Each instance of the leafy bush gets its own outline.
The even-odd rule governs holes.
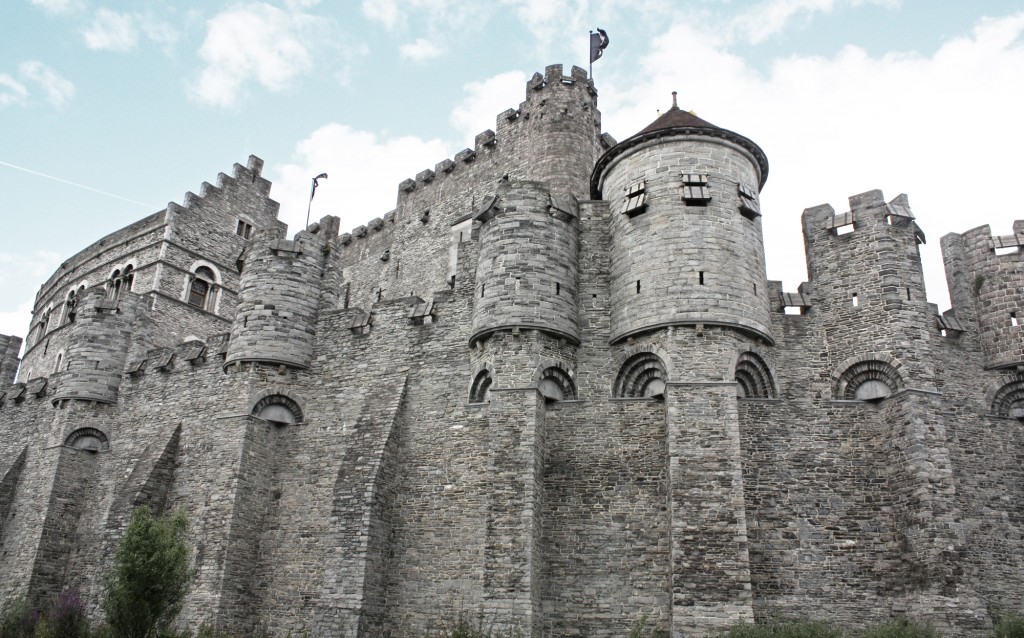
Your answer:
[[[839,638],[843,635],[841,631],[833,628],[827,623],[819,621],[793,621],[773,620],[765,623],[753,624],[741,623],[730,628],[726,633],[721,635],[725,638]]]
[[[931,626],[919,624],[903,618],[891,622],[868,630],[857,634],[858,638],[941,638],[941,635]]]
[[[1012,614],[1001,616],[994,627],[993,638],[1024,638],[1024,619]]]
[[[192,577],[189,565],[190,547],[186,538],[187,521],[184,512],[180,511],[170,517],[153,518],[147,507],[141,506],[134,511],[125,534],[116,551],[112,570],[106,577],[106,595],[103,605],[107,622],[113,634],[119,638],[152,638],[165,631],[180,611]]]
[[[11,602],[0,617],[0,638],[31,638],[39,619],[39,613],[29,607],[26,599],[20,598]]]

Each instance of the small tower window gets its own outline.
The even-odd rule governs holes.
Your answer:
[[[682,173],[683,189],[682,199],[687,205],[706,206],[711,200],[707,174],[696,174]]]
[[[739,182],[738,187],[739,201],[741,214],[748,219],[752,220],[761,215],[757,198],[757,194],[754,190]]]
[[[1018,316],[1016,312],[1011,312],[1010,315],[1011,321],[1011,325],[1014,326],[1019,326],[1020,322]]]
[[[627,188],[626,201],[623,213],[632,217],[642,213],[646,208],[646,194],[645,190],[646,186],[645,180],[640,180]]]
[[[236,232],[237,235],[245,239],[249,239],[251,237],[253,230],[253,226],[243,220],[239,219],[237,223]]]
[[[859,306],[859,298],[857,293],[853,293],[851,297],[852,306],[857,307]]]

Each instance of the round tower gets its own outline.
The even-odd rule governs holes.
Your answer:
[[[78,302],[75,319],[70,332],[65,358],[66,368],[52,400],[56,402],[68,399],[85,400],[103,403],[116,403],[135,321],[142,298],[134,294],[124,293],[116,300],[107,299],[104,288],[97,286],[86,292]]]
[[[580,339],[577,268],[579,233],[575,199],[553,196],[547,184],[536,182],[516,182],[486,203],[476,217],[481,222],[471,344],[498,330],[519,328],[540,330],[577,344]]]
[[[521,129],[523,137],[520,141],[524,154],[525,179],[548,182],[553,193],[560,194],[570,193],[581,200],[586,197],[590,174],[600,150],[601,121],[596,102],[597,94],[585,70],[574,66],[569,76],[563,76],[563,68],[560,64],[546,67],[544,77],[536,72],[527,85],[526,101],[520,106]]]
[[[241,277],[238,308],[232,328],[225,366],[242,362],[258,362],[306,368],[311,364],[325,257],[323,239],[302,231],[294,240],[275,239],[254,245]]]
[[[767,177],[768,165],[764,152],[749,139],[709,123],[674,106],[641,132],[616,145],[599,159],[591,177],[591,198],[607,200],[611,206],[611,253],[610,278],[611,338],[613,343],[650,330],[673,325],[714,325],[731,327],[773,343],[758,195]]]

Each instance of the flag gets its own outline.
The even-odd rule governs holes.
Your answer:
[[[328,175],[326,173],[322,173],[312,179],[312,187],[310,197],[310,202],[315,195],[315,191],[318,186],[318,179],[327,179]]]
[[[597,28],[597,33],[590,33],[590,62],[592,63],[602,57],[604,49],[608,46],[609,40],[607,34],[603,29]]]

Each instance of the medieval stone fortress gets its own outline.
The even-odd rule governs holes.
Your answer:
[[[602,133],[594,86],[584,70],[555,65],[528,81],[525,102],[502,113],[474,145],[400,183],[396,210],[345,233],[331,216],[288,238],[256,156],[157,213],[95,242],[66,261],[40,288],[20,362],[21,338],[0,336],[0,600],[42,601],[74,588],[96,609],[114,550],[134,506],[188,511],[196,575],[181,621],[193,628],[204,622],[244,635],[258,625],[279,636],[414,636],[460,614],[529,636],[620,636],[640,616],[677,637],[702,636],[735,622],[778,614],[832,619],[855,627],[901,615],[933,623],[951,636],[984,636],[992,627],[987,607],[1024,610],[1024,220],[1011,236],[993,236],[986,226],[941,238],[953,307],[944,314],[926,300],[918,247],[926,239],[904,194],[887,201],[879,190],[852,196],[848,207],[814,206],[802,214],[809,281],[790,291],[766,278],[759,193],[768,178],[768,160],[754,141],[675,107],[622,143]]]

